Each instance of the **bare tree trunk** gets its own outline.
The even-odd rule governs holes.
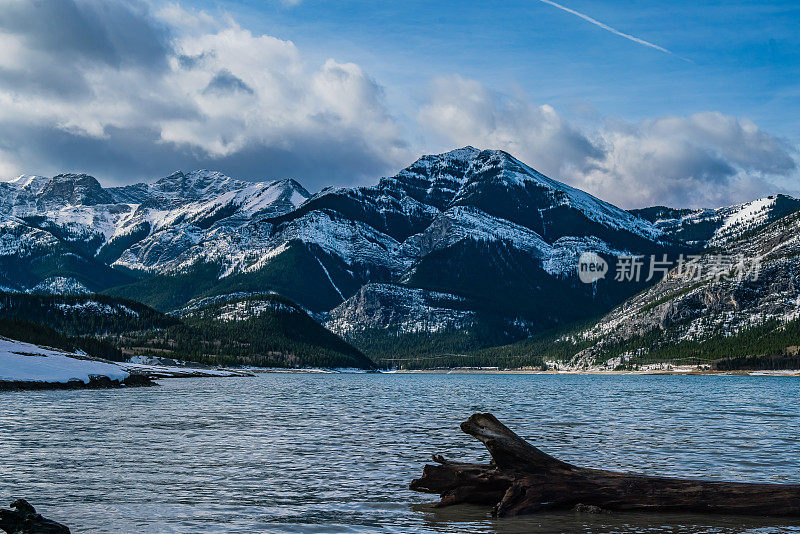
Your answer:
[[[534,513],[545,510],[571,508],[579,504],[594,506],[608,510],[669,511],[777,516],[800,516],[800,485],[738,483],[652,477],[579,467],[561,461],[544,453],[518,436],[490,414],[474,414],[460,426],[464,432],[480,440],[490,452],[493,461],[488,465],[451,462],[438,455],[433,458],[437,465],[425,465],[422,477],[413,481],[409,487],[413,490],[441,495],[440,507],[461,503],[492,504],[494,516],[510,516]]]

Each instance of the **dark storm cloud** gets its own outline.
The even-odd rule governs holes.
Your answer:
[[[254,93],[253,89],[246,84],[243,80],[234,75],[228,69],[223,69],[215,74],[203,91],[203,94],[213,94],[222,95],[240,92],[252,95]]]
[[[14,149],[31,161],[47,161],[45,165],[30,168],[30,172],[50,176],[63,172],[85,172],[110,185],[153,180],[164,176],[175,170],[213,169],[241,179],[264,180],[295,178],[310,190],[314,191],[333,184],[373,183],[387,170],[385,160],[356,137],[326,138],[307,136],[294,140],[290,148],[271,147],[256,143],[226,157],[210,157],[203,151],[191,146],[162,142],[158,129],[142,128],[107,128],[105,137],[100,138],[88,137],[56,129],[34,127],[16,124],[12,127],[15,134],[12,145],[7,136],[2,138],[0,149]],[[8,125],[0,124],[0,130],[8,131]]]
[[[0,4],[0,28],[3,32],[22,37],[25,44],[30,50],[45,52],[50,58],[68,61],[81,61],[101,63],[112,66],[135,65],[150,67],[166,67],[166,57],[171,53],[167,28],[157,23],[150,15],[146,5],[136,0],[127,1],[113,0],[35,0],[31,1],[7,1]]]
[[[377,153],[359,138],[343,136],[338,138],[318,138],[306,137],[295,140],[290,149],[254,143],[231,156],[215,159],[204,159],[194,160],[196,165],[218,169],[230,175],[247,179],[260,180],[294,178],[309,190],[313,192],[328,186],[339,185],[375,184],[385,173],[395,170],[387,166],[384,154]]]
[[[3,89],[23,96],[30,93],[56,95],[68,99],[92,98],[93,90],[86,78],[87,72],[99,66],[118,69],[125,67],[158,72],[168,68],[168,58],[171,54],[168,30],[149,15],[145,5],[135,0],[128,2],[113,0],[45,0],[23,1],[7,0],[0,3],[0,32],[17,39],[21,49],[11,63],[15,65],[0,67],[0,85]]]
[[[58,96],[62,98],[75,99],[85,98],[91,96],[91,88],[84,78],[81,73],[76,73],[73,66],[68,63],[46,58],[24,69],[12,69],[0,67],[0,86],[3,90],[15,93],[40,94]]]

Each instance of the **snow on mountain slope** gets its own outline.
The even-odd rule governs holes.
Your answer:
[[[20,189],[34,189],[37,191],[50,179],[43,176],[23,174],[17,177],[5,178],[0,178],[0,183],[6,183]]]
[[[378,254],[354,254],[339,240],[331,241],[328,230],[303,233],[301,239],[307,242],[317,242],[328,252],[339,255],[348,264],[360,255],[387,267],[386,255],[401,262],[407,269],[424,256],[465,239],[480,241],[508,241],[515,247],[539,259],[554,275],[567,276],[573,273],[579,254],[585,250],[607,253],[644,253],[662,249],[663,232],[650,222],[545,176],[501,151],[481,151],[469,146],[442,154],[424,156],[392,177],[383,179],[374,187],[326,189],[313,196],[298,209],[272,220],[276,225],[276,233],[286,232],[285,241],[291,237],[293,225],[313,215],[335,213],[336,217],[363,228],[370,227],[376,232],[373,237],[386,252],[373,248]]]
[[[570,236],[560,238],[553,243],[550,254],[543,261],[543,269],[554,276],[567,277],[575,273],[580,255],[585,252],[590,252],[615,257],[630,255],[630,251],[613,247],[604,241],[595,237],[575,237]]]
[[[48,249],[58,246],[59,240],[50,233],[29,226],[14,218],[10,218],[5,220],[0,220],[0,257],[4,256],[22,259],[29,257],[38,249]]]
[[[178,171],[167,176],[150,185],[148,189],[151,195],[180,201],[193,200],[208,200],[229,192],[245,188],[252,183],[234,179],[219,172],[204,170],[198,170],[186,173]]]
[[[290,241],[316,244],[329,254],[334,254],[350,265],[361,264],[397,272],[401,270],[402,264],[394,255],[399,246],[395,240],[365,224],[339,218],[329,213],[316,211],[277,227],[265,222],[253,221],[235,229],[219,228],[205,232],[171,228],[157,233],[131,247],[113,264],[129,268],[160,272],[182,271],[198,262],[221,264],[220,278],[239,272],[251,272],[265,265],[266,261],[282,252]]]
[[[334,189],[322,191],[306,204],[306,209],[340,209],[401,241],[423,230],[439,213],[456,206],[472,206],[500,219],[506,219],[536,231],[546,240],[551,241],[545,231],[568,211],[574,212],[585,220],[614,231],[625,232],[647,241],[658,242],[663,233],[650,222],[567,185],[547,177],[504,152],[495,150],[478,150],[470,146],[441,154],[424,156],[392,177],[381,179],[377,186],[352,189]],[[353,211],[348,202],[357,202],[361,208]]]
[[[130,269],[147,271],[163,267],[168,270],[171,265],[173,270],[182,263],[181,259],[186,252],[190,250],[202,240],[203,232],[198,228],[190,226],[186,227],[169,227],[151,235],[133,245],[122,253],[121,257],[111,265],[125,267]]]
[[[25,215],[35,215],[37,211],[37,207],[35,201],[35,197],[50,179],[45,177],[32,175],[22,175],[18,177],[10,179],[0,180],[0,216]]]
[[[508,241],[518,248],[528,252],[539,258],[546,258],[552,255],[553,247],[542,239],[536,232],[511,222],[487,214],[478,209],[467,206],[455,206],[438,215],[425,231],[410,237],[402,243],[400,253],[407,263],[412,262],[435,250],[443,249],[466,238],[481,241]]]
[[[779,198],[774,196],[760,199],[747,203],[716,210],[722,217],[722,223],[709,241],[709,246],[720,246],[749,230],[760,227],[773,220],[776,204]]]
[[[468,200],[472,194],[488,181],[513,191],[524,189],[532,185],[541,190],[546,197],[545,203],[535,206],[539,209],[555,209],[561,207],[567,207],[578,211],[588,219],[610,228],[627,231],[649,240],[657,240],[663,233],[648,221],[635,217],[630,213],[561,182],[551,179],[506,153],[501,151],[480,151],[471,155],[463,184],[452,200],[452,204],[459,204]]]
[[[29,293],[58,294],[72,295],[75,294],[88,294],[92,292],[84,284],[72,277],[67,277],[55,276],[47,278],[30,289]]]
[[[30,257],[34,249],[44,251],[66,246],[89,258],[94,256],[102,262],[151,271],[157,266],[168,266],[197,245],[209,233],[214,241],[224,240],[224,234],[234,241],[239,229],[255,219],[276,216],[296,208],[311,195],[294,180],[258,183],[239,181],[212,171],[196,171],[189,173],[175,173],[154,183],[105,189],[92,177],[82,174],[65,174],[50,178],[23,176],[0,183],[0,257]],[[48,282],[42,279],[33,282],[38,290],[59,289],[81,290],[79,285]],[[18,280],[23,290],[33,288],[28,280]],[[71,277],[55,274],[55,279]],[[192,262],[184,257],[178,263]]]
[[[60,207],[64,205],[82,206],[91,206],[101,204],[110,204],[114,202],[113,198],[100,184],[94,177],[84,174],[75,174],[71,173],[57,175],[43,185],[40,191],[36,194],[37,206],[41,211]]]
[[[298,219],[285,223],[276,228],[277,243],[284,243],[295,239],[305,243],[314,243],[327,252],[338,255],[349,265],[360,263],[377,265],[397,272],[401,266],[395,255],[400,245],[397,241],[364,223],[340,218],[325,212],[312,212]]]
[[[305,312],[300,308],[279,300],[267,299],[261,300],[239,300],[221,305],[215,312],[215,319],[223,321],[244,321],[263,314],[269,311],[279,311],[291,313],[305,314]]]
[[[775,195],[745,203],[713,209],[684,209],[680,210],[659,206],[632,211],[632,213],[652,221],[654,225],[667,234],[681,241],[699,248],[724,246],[748,232],[762,228],[784,216],[800,209],[800,200],[786,195]]]
[[[424,205],[432,206],[438,211],[445,210],[466,181],[470,162],[481,151],[469,146],[437,155],[427,155],[423,156],[393,177],[382,179],[377,188],[386,191],[401,191],[406,195]]]

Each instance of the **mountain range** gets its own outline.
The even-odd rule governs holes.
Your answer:
[[[264,182],[240,181],[213,171],[176,172],[155,182],[107,188],[87,174],[63,174],[50,178],[26,175],[0,183],[0,290],[32,293],[103,293],[135,300],[178,316],[208,301],[219,303],[276,294],[374,357],[383,358],[398,343],[420,343],[419,350],[452,351],[459,347],[482,348],[517,342],[535,334],[602,316],[637,294],[654,292],[669,280],[620,284],[607,277],[587,285],[577,277],[578,257],[590,251],[612,263],[618,256],[696,254],[714,249],[726,249],[800,209],[800,201],[782,194],[735,206],[700,210],[676,209],[661,206],[627,211],[544,175],[505,152],[467,147],[436,155],[424,156],[392,177],[381,178],[375,186],[325,189],[312,195],[295,180]]]

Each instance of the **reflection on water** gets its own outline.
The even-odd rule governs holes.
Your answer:
[[[721,479],[800,483],[800,416],[797,379],[785,377],[476,375],[335,375],[275,374],[249,378],[163,380],[162,387],[103,391],[0,392],[0,500],[26,496],[42,513],[69,525],[74,532],[226,532],[421,532],[648,532],[759,533],[800,532],[800,520],[701,516],[628,514],[586,515],[567,512],[493,521],[485,508],[462,506],[436,510],[429,504],[435,497],[406,490],[434,451],[465,460],[488,461],[481,444],[458,431],[458,423],[475,411],[491,411],[520,434],[553,455],[581,465],[653,474]]]
[[[437,509],[430,505],[414,505],[414,510],[424,514],[427,526],[432,531],[442,531],[440,525],[447,524],[450,530],[459,530],[459,525],[463,526],[463,530],[478,533],[488,533],[507,534],[577,532],[610,534],[615,533],[672,533],[697,532],[723,534],[748,532],[757,533],[800,532],[800,521],[778,521],[761,518],[752,518],[671,514],[615,513],[596,515],[581,514],[570,511],[496,520],[490,519],[485,508],[470,506],[459,506]]]

